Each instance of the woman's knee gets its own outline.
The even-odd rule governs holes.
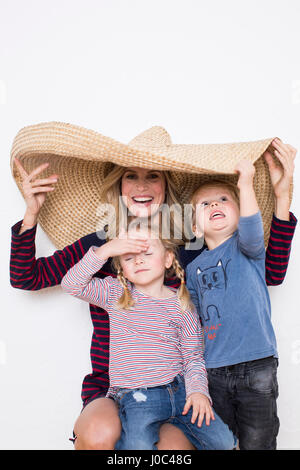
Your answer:
[[[119,437],[116,432],[116,430],[111,427],[99,428],[91,423],[87,427],[76,434],[75,447],[76,450],[113,450],[117,441]]]
[[[93,403],[89,404],[79,417],[76,422],[74,427],[74,431],[76,438],[74,445],[76,450],[113,450],[117,441],[120,437],[121,431],[121,424],[118,416],[118,412],[116,407],[110,399],[107,403],[98,401],[98,403]]]
[[[160,429],[159,440],[157,444],[158,450],[195,450],[195,448],[182,431],[178,428],[171,424],[167,423],[162,425]]]

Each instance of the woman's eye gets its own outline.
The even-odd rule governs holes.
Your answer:
[[[124,177],[128,179],[132,179],[136,176],[133,174],[128,174]]]
[[[145,253],[146,256],[152,255],[154,253]]]
[[[205,201],[201,203],[202,204],[200,205],[204,207],[208,205],[208,202]]]
[[[151,179],[155,179],[159,177],[159,175],[157,174],[150,174],[148,177]]]
[[[128,261],[132,259],[132,257],[127,257],[129,258],[125,258],[125,261]]]

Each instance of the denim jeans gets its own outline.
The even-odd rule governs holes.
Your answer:
[[[207,369],[210,393],[214,408],[223,420],[230,428],[239,440],[239,449],[244,450],[276,450],[276,439],[279,428],[279,420],[277,416],[276,400],[278,396],[277,369],[278,361],[274,356],[266,358],[237,364],[232,366],[211,369]]]
[[[187,415],[182,415],[186,399],[185,387],[183,379],[179,374],[172,383],[164,385],[149,388],[127,389],[117,389],[115,399],[119,406],[119,413],[122,425],[122,432],[120,440],[117,443],[115,448],[119,450],[133,450],[148,449],[153,450],[157,449],[156,444],[159,438],[159,430],[161,425],[166,422],[173,424],[182,430],[187,437],[196,448],[202,450],[230,450],[234,448],[236,441],[231,431],[215,413],[215,421],[210,420],[210,425],[206,425],[204,419],[201,427],[197,427],[197,420],[193,425],[191,422],[192,406]]]

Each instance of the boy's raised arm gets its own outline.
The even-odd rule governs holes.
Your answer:
[[[264,233],[262,220],[254,189],[253,182],[255,172],[255,168],[252,162],[247,160],[241,160],[235,168],[236,172],[239,173],[239,177],[237,185],[240,192],[240,217],[238,229],[239,229],[239,245],[242,252],[248,256],[253,258],[265,256],[264,241]]]

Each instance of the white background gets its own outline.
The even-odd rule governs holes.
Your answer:
[[[12,141],[19,129],[27,125],[53,120],[68,122],[86,127],[125,143],[142,131],[154,125],[161,125],[169,132],[174,143],[218,143],[254,140],[277,136],[299,149],[300,93],[299,26],[300,4],[298,0],[225,0],[76,0],[0,0],[0,80],[1,220],[0,417],[0,445],[2,449],[73,449],[69,441],[74,423],[81,409],[81,385],[83,377],[91,371],[89,352],[92,329],[88,305],[62,293],[60,287],[34,292],[21,291],[10,287],[8,269],[10,245],[10,226],[23,217],[25,204],[10,174],[9,158]],[[298,227],[294,241],[288,272],[283,286],[269,288],[280,357],[279,378],[280,394],[278,404],[281,426],[278,441],[278,449],[300,449],[300,333],[298,276],[300,247]],[[54,247],[42,231],[38,228],[37,255],[44,256],[52,254]],[[296,162],[294,198],[292,208],[296,216],[300,216],[299,193],[299,163]]]

